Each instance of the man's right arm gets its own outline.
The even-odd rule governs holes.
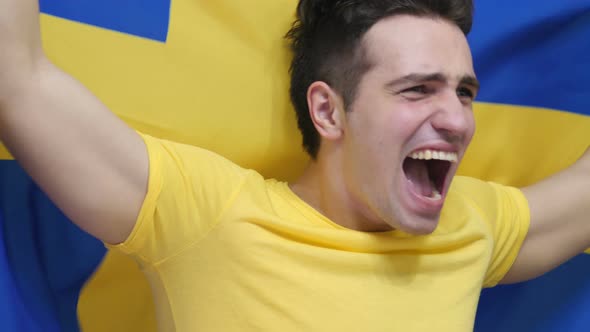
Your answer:
[[[148,158],[145,145],[141,137],[113,114],[84,87],[52,64],[44,56],[40,40],[38,4],[37,0],[0,0],[0,114],[0,139],[23,167],[62,211],[80,227],[105,242],[114,244],[124,241],[132,230],[146,193],[148,178]]]

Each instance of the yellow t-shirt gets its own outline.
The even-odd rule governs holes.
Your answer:
[[[243,169],[214,153],[197,148],[144,136],[150,156],[149,190],[135,227],[127,242],[115,247],[137,259],[151,283],[155,299],[160,331],[279,331],[283,332],[408,331],[472,331],[476,308],[481,288],[496,284],[511,267],[528,229],[529,213],[524,196],[516,189],[460,177],[455,179],[436,231],[428,236],[413,236],[399,232],[367,233],[344,228],[327,219],[296,196],[284,182],[263,179],[257,172]]]

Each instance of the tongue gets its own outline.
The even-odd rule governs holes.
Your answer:
[[[416,159],[407,158],[405,162],[404,168],[406,176],[415,192],[427,197],[433,197],[433,187],[430,180],[428,170],[425,161],[415,160]]]

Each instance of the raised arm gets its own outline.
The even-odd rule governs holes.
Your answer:
[[[513,266],[502,282],[509,283],[527,280],[538,276],[554,268],[590,247],[590,148],[578,161],[567,169],[539,183],[523,189],[531,210],[531,224],[529,233]]]
[[[86,231],[107,243],[118,243],[124,241],[131,231],[146,193],[148,174],[148,160],[146,148],[140,136],[115,116],[96,98],[80,84],[50,63],[42,51],[39,27],[39,9],[37,0],[0,0],[0,85],[0,139],[23,167],[67,216]]]

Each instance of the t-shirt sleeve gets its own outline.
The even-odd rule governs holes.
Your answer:
[[[155,138],[145,135],[141,135],[147,147],[149,158],[149,176],[147,193],[132,232],[125,242],[109,247],[134,257],[142,263],[154,264],[174,255],[195,244],[207,234],[209,230],[215,226],[220,216],[240,189],[248,171],[212,152],[199,148]]]
[[[521,190],[516,188],[469,178],[462,182],[462,189],[465,190],[464,194],[472,200],[490,230],[493,241],[492,254],[484,280],[483,287],[492,287],[498,284],[511,268],[521,248],[529,229],[530,221],[530,212],[527,200]]]
[[[524,195],[519,189],[511,187],[507,187],[495,184],[490,184],[497,193],[498,214],[495,221],[490,224],[494,235],[494,248],[492,257],[489,268],[484,281],[484,287],[490,287],[494,286],[503,279],[512,266],[518,255],[528,232],[530,220],[530,213],[527,200]]]

